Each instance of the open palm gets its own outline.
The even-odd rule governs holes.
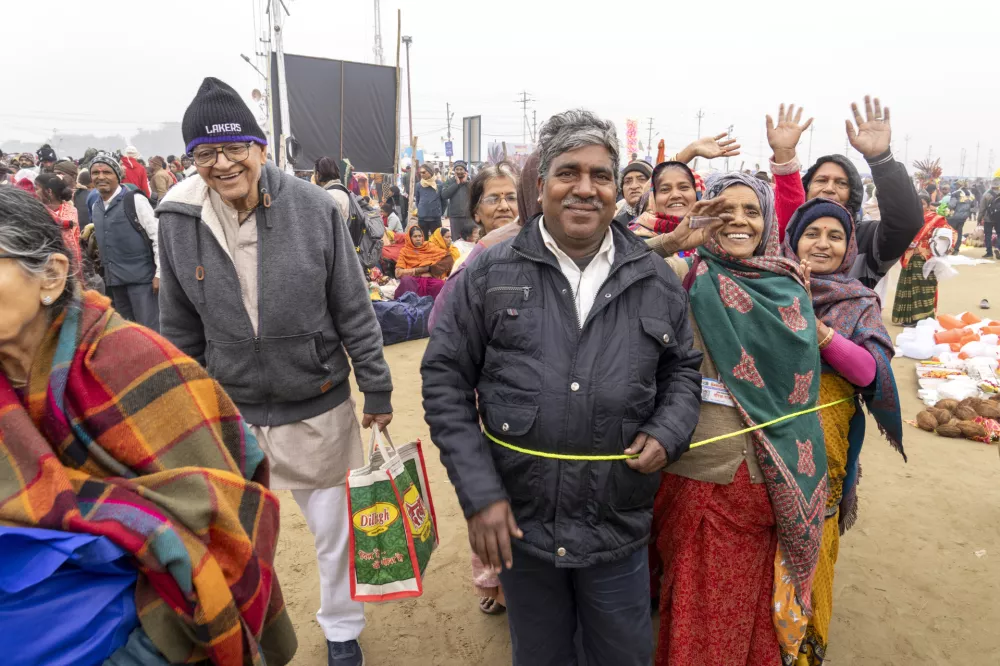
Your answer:
[[[890,111],[887,106],[883,111],[879,98],[874,98],[874,105],[870,96],[865,96],[865,107],[866,117],[862,118],[857,104],[851,104],[857,129],[852,124],[850,120],[846,120],[846,129],[848,138],[852,146],[867,158],[873,158],[884,153],[889,150],[891,139]]]
[[[741,146],[733,139],[728,139],[728,132],[724,132],[714,137],[704,137],[699,139],[691,145],[696,155],[706,159],[714,159],[724,157],[731,157],[739,155]]]
[[[803,125],[801,121],[804,110],[800,107],[797,112],[794,104],[788,106],[786,111],[785,104],[779,106],[778,120],[776,124],[770,115],[766,115],[767,136],[768,142],[778,163],[783,163],[794,157],[796,147],[803,132],[811,126],[814,118],[809,118]]]

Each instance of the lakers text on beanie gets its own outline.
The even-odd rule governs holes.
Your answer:
[[[195,97],[185,112],[182,122],[183,139],[186,145],[186,152],[190,153],[194,147],[206,143],[221,143],[253,141],[263,146],[267,145],[267,140],[250,109],[232,87],[217,78],[209,77],[204,79]]]

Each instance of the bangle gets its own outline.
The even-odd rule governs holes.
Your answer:
[[[835,329],[830,328],[828,333],[818,346],[821,351],[825,349],[832,341],[835,334]]]

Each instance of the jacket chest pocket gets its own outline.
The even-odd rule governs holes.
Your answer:
[[[498,349],[521,351],[533,351],[540,348],[542,321],[541,295],[536,287],[529,285],[511,285],[490,286],[486,291],[484,302],[484,310],[489,327],[491,346]]]
[[[639,317],[637,322],[630,327],[630,379],[645,385],[655,385],[657,368],[661,355],[677,345],[671,324],[666,320],[650,317]]]

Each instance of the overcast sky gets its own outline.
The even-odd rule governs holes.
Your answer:
[[[844,124],[851,101],[876,94],[892,109],[894,150],[898,158],[941,157],[946,174],[960,174],[962,148],[966,150],[964,175],[974,174],[979,143],[978,175],[986,175],[992,149],[994,170],[1000,165],[1000,88],[995,70],[1000,60],[1000,2],[980,0],[959,4],[879,0],[809,3],[798,0],[687,2],[544,2],[540,0],[382,2],[382,32],[387,65],[396,57],[396,9],[402,9],[403,34],[413,35],[411,57],[415,133],[425,149],[440,150],[446,124],[445,102],[455,111],[455,149],[460,150],[462,116],[483,115],[483,144],[493,140],[522,141],[521,90],[528,90],[540,124],[551,114],[575,106],[584,106],[615,121],[624,149],[626,117],[641,119],[640,141],[646,145],[648,118],[653,116],[654,140],[665,139],[669,155],[696,137],[698,108],[704,109],[702,135],[719,132],[731,124],[742,143],[747,167],[767,159],[764,114],[776,112],[780,101],[800,103],[815,120],[811,157],[845,150]],[[53,130],[125,135],[164,121],[178,121],[204,76],[221,77],[246,95],[264,82],[238,55],[253,55],[262,0],[170,0],[154,3],[63,0],[28,2],[0,1],[0,26],[20,52],[5,59],[1,74],[0,139],[45,140]],[[373,3],[369,0],[285,0],[291,14],[286,23],[286,52],[373,63]],[[408,137],[404,86],[400,137]],[[798,149],[804,163],[810,153],[808,133]]]

